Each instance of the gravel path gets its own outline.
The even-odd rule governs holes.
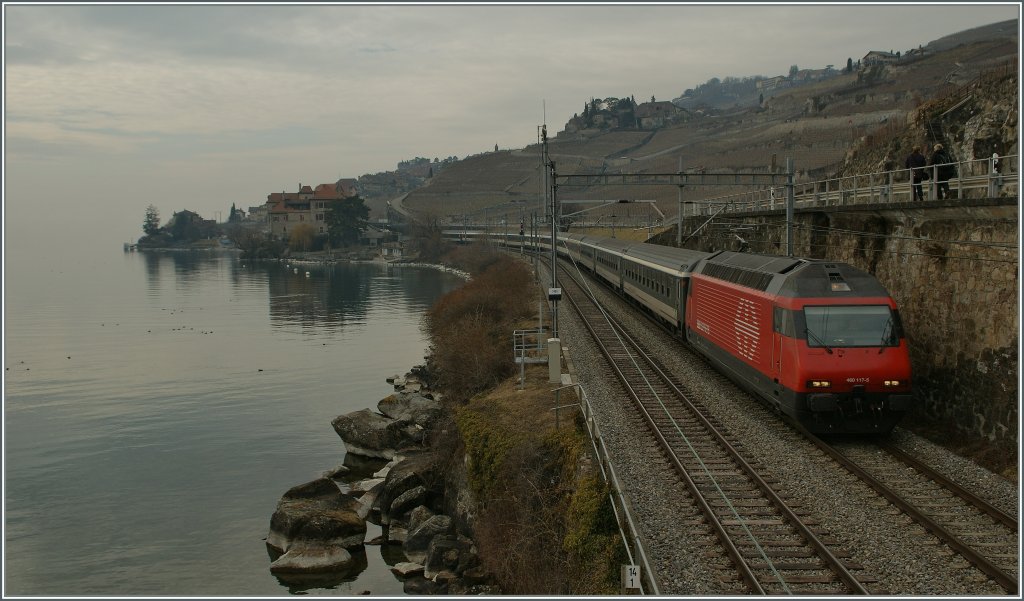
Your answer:
[[[712,369],[680,341],[670,338],[604,288],[598,288],[598,297],[608,311],[624,322],[677,377],[705,399],[705,404],[742,443],[748,456],[772,467],[772,475],[779,480],[778,490],[799,499],[819,519],[821,527],[879,580],[877,587],[893,595],[1006,595],[1005,591],[881,498],[831,462],[767,408]],[[663,595],[696,595],[731,594],[706,567],[709,560],[700,544],[709,534],[702,526],[681,525],[682,516],[697,514],[687,493],[648,442],[649,437],[607,366],[573,311],[560,311],[560,336],[574,363],[579,380],[589,396],[617,470],[624,484]],[[1016,517],[1019,498],[1016,485],[911,433],[897,428],[892,437],[899,446],[935,467],[950,478],[981,494],[991,503]]]

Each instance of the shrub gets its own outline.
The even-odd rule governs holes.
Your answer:
[[[526,267],[514,260],[506,257],[498,257],[467,284],[441,298],[426,314],[426,327],[433,344],[428,361],[433,376],[442,392],[462,400],[497,383],[512,373],[514,369],[511,344],[513,331],[517,323],[529,315],[535,290]]]
[[[489,267],[502,260],[508,260],[508,257],[504,257],[483,241],[478,241],[470,245],[456,246],[443,257],[445,261],[475,276],[482,273]]]
[[[307,223],[301,223],[293,228],[288,237],[288,246],[291,251],[307,251],[311,249],[316,236],[315,231],[313,226]]]

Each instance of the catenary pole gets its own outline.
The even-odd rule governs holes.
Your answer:
[[[787,177],[786,182],[787,192],[786,215],[786,223],[787,251],[789,257],[794,257],[793,226],[795,198],[794,179],[794,162],[792,157],[787,157],[786,162]]]
[[[683,188],[682,183],[680,183],[678,187],[678,202],[676,246],[681,248],[682,240],[683,208],[682,192]],[[680,182],[682,182],[682,155],[679,158],[679,175]]]

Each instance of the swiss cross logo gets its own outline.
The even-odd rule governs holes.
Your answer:
[[[734,319],[734,326],[735,342],[737,353],[742,357],[752,361],[756,360],[759,327],[756,306],[753,302],[747,299],[738,299]]]

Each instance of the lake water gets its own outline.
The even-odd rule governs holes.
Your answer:
[[[372,406],[394,390],[384,379],[422,362],[427,343],[421,328],[423,312],[441,295],[462,284],[459,277],[433,269],[362,264],[288,267],[277,263],[242,264],[236,254],[208,252],[123,252],[119,248],[99,254],[71,253],[58,259],[32,256],[6,259],[4,351],[5,595],[138,596],[249,596],[401,594],[402,585],[387,568],[403,558],[388,555],[394,549],[366,546],[367,568],[353,580],[288,587],[271,574],[265,542],[271,516],[283,492],[343,463],[345,446],[330,425],[335,416]],[[368,524],[368,540],[380,531]]]

